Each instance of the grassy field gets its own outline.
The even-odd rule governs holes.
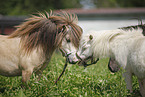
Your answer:
[[[108,69],[107,65],[108,59],[101,59],[97,64],[90,66],[85,69],[82,67],[75,65],[73,65],[69,64],[65,72],[56,85],[54,82],[58,77],[62,71],[65,61],[65,57],[64,59],[61,55],[55,54],[54,55],[51,60],[47,67],[43,72],[43,76],[39,82],[38,83],[37,78],[34,73],[30,81],[29,80],[28,86],[30,86],[25,89],[22,89],[20,85],[21,85],[21,77],[6,77],[0,76],[0,97],[138,97],[140,96],[139,92],[139,88],[137,80],[134,76],[133,79],[133,92],[135,93],[130,94],[126,89],[126,85],[122,76],[122,72],[120,70],[118,73],[112,74]]]

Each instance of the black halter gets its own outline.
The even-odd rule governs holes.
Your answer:
[[[95,64],[99,61],[99,59],[98,57],[95,61],[93,55],[93,54],[90,56],[84,59],[83,59],[76,53],[77,58],[81,61],[77,64],[81,64],[79,63],[83,64],[84,68],[86,68],[88,66]],[[91,63],[89,64],[85,61],[88,61],[91,60]]]

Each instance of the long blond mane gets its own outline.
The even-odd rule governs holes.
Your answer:
[[[9,36],[10,38],[19,37],[21,38],[21,48],[26,52],[24,53],[29,53],[33,50],[41,47],[46,55],[49,54],[55,50],[56,48],[61,46],[61,43],[66,34],[68,34],[69,33],[71,37],[70,38],[71,42],[73,43],[75,47],[78,47],[79,45],[80,38],[82,34],[82,29],[77,25],[78,19],[76,15],[74,14],[67,13],[63,11],[61,13],[57,14],[53,14],[52,11],[49,13],[38,13],[37,15],[33,15],[29,18],[25,20],[27,21],[17,26],[17,29]]]
[[[100,57],[110,57],[110,43],[113,39],[117,37],[117,39],[123,40],[122,39],[136,38],[138,36],[143,36],[142,31],[142,29],[133,29],[127,30],[117,29],[115,30],[110,30],[98,31],[90,33],[91,36],[92,34],[93,38],[91,45],[92,52],[94,55],[94,57],[98,58],[98,57],[102,58]],[[125,43],[124,45],[126,45]]]

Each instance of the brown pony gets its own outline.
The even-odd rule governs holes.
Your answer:
[[[82,29],[77,25],[78,19],[76,15],[74,14],[67,13],[62,11],[61,13],[57,14],[53,14],[52,11],[49,13],[38,13],[37,15],[33,15],[29,18],[23,23],[19,25],[15,31],[10,35],[6,36],[0,35],[0,75],[11,77],[12,76],[22,76],[22,82],[25,82],[24,83],[29,80],[33,72],[34,72],[41,75],[43,70],[45,69],[49,62],[53,53],[57,48],[70,49],[71,52],[71,48],[64,48],[69,44],[65,41],[66,39],[66,35],[68,39],[69,38],[71,45],[75,47],[76,48],[78,48],[81,35],[82,35]],[[62,45],[62,43],[64,44],[66,45]]]

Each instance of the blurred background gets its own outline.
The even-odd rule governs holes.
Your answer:
[[[134,25],[141,24],[141,22],[139,21],[145,22],[145,0],[1,0],[0,7],[0,33],[3,34],[8,34],[12,32],[15,28],[12,27],[19,24],[27,17],[31,14],[38,12],[50,11],[51,8],[53,11],[57,11],[61,9],[77,14],[79,19],[79,25],[83,28],[84,32],[85,33],[86,33],[91,30],[106,30],[115,29],[121,27],[129,26]]]

